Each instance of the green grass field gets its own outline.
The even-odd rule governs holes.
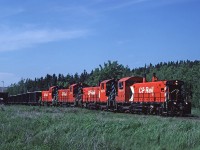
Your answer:
[[[5,150],[20,149],[47,149],[45,150],[54,149],[58,149],[85,150],[92,149],[96,150],[100,149],[104,150],[108,149],[117,150],[125,149],[130,150],[177,150],[200,149],[200,120],[196,117],[194,119],[153,116],[138,115],[132,114],[124,114],[89,110],[77,108],[59,108],[55,107],[23,106],[0,106],[0,149]],[[200,111],[194,110],[193,113],[196,116],[200,113]]]

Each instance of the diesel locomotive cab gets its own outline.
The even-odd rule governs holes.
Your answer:
[[[178,112],[182,114],[191,114],[191,103],[185,100],[186,96],[184,90],[184,82],[179,80],[171,80],[166,82],[166,104],[167,110],[174,114],[176,114]]]
[[[182,81],[175,80],[177,81],[167,81],[166,85],[167,87],[166,91],[167,91],[168,94],[167,97],[169,101],[173,101],[174,103],[178,103],[183,101],[184,99],[184,93],[183,88],[184,82]]]

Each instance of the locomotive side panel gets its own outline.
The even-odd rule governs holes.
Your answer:
[[[42,91],[42,102],[52,102],[52,100],[51,93],[48,91]]]
[[[156,82],[152,82],[138,83],[134,84],[131,86],[133,97],[132,101],[135,102],[144,102],[149,103],[147,102],[153,103],[151,102],[161,103],[165,102],[166,98],[166,88],[165,81],[160,81]]]
[[[69,101],[69,89],[61,89],[59,90],[58,91],[58,102],[61,103],[68,103]]]
[[[83,95],[82,100],[83,98],[83,103],[94,103],[94,102],[98,103],[100,99],[100,92],[99,94],[100,90],[100,87],[85,87],[87,88],[83,88]]]

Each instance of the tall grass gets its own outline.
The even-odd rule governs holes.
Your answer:
[[[0,110],[0,149],[76,149],[98,149],[107,150],[114,149],[118,150],[125,149],[159,150],[190,149],[200,149],[200,120],[196,119],[175,118],[168,117],[150,116],[127,114],[123,114],[89,110],[76,108],[37,107],[39,106],[32,107],[30,106],[2,106]]]

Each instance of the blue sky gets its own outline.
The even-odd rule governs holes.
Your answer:
[[[111,59],[113,61],[117,60],[120,64],[127,65],[131,68],[140,67],[150,63],[155,64],[163,62],[182,60],[200,60],[200,0],[75,0],[16,0],[0,0],[0,80],[4,82],[6,86],[19,81],[22,78],[30,78],[41,77],[47,74],[60,73],[65,75],[68,73],[73,74],[77,72],[81,73],[85,68],[88,72]]]

